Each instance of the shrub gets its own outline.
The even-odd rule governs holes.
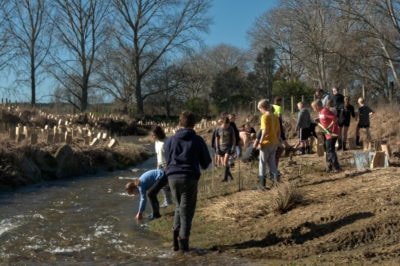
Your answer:
[[[301,193],[297,187],[295,183],[284,182],[279,184],[276,190],[276,195],[274,199],[275,204],[274,209],[275,211],[280,213],[282,214],[287,212],[293,208],[294,206],[300,202],[302,198],[302,194]]]

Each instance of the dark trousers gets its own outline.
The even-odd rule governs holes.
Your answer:
[[[153,212],[153,217],[156,218],[160,217],[159,207],[159,203],[157,197],[158,194],[160,190],[168,184],[168,179],[165,174],[161,179],[157,180],[149,190],[148,188],[147,194],[147,198],[148,196]]]
[[[337,170],[340,166],[338,160],[336,151],[335,146],[337,139],[338,138],[332,138],[330,139],[326,139],[326,144],[327,162],[327,166],[333,167]]]
[[[173,230],[179,230],[179,237],[183,239],[189,238],[192,224],[192,220],[194,215],[197,201],[198,180],[192,179],[169,179],[169,185],[171,189],[171,192],[175,202],[175,210]]]

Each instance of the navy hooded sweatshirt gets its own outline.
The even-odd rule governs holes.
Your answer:
[[[200,167],[203,169],[207,169],[212,160],[207,146],[203,138],[196,134],[194,130],[190,128],[179,128],[176,134],[167,139],[165,146],[165,155],[167,166],[165,172],[169,179],[200,179]]]

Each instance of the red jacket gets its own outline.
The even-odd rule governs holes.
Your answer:
[[[337,118],[335,114],[328,109],[324,107],[319,113],[319,120],[321,125],[327,129],[328,129],[329,132],[334,133],[338,135],[340,133],[340,129],[337,122]],[[326,139],[330,139],[334,137],[328,134],[325,134]]]

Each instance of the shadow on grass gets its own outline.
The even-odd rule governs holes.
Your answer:
[[[298,186],[300,187],[308,186],[319,185],[325,183],[334,182],[345,179],[358,177],[371,172],[371,170],[367,169],[366,170],[357,172],[350,174],[346,174],[343,176],[326,179],[325,179],[311,183],[305,183],[301,185]]]
[[[314,239],[331,233],[337,230],[342,227],[353,223],[358,220],[372,217],[374,213],[368,212],[364,212],[360,213],[355,213],[336,221],[334,221],[322,224],[317,224],[313,222],[306,222],[293,229],[291,235],[288,237],[280,237],[275,233],[271,232],[267,236],[260,240],[250,240],[240,243],[228,246],[221,247],[223,249],[227,249],[231,248],[238,249],[243,249],[255,247],[266,247],[275,245],[280,243],[285,244],[302,244],[306,242]]]

